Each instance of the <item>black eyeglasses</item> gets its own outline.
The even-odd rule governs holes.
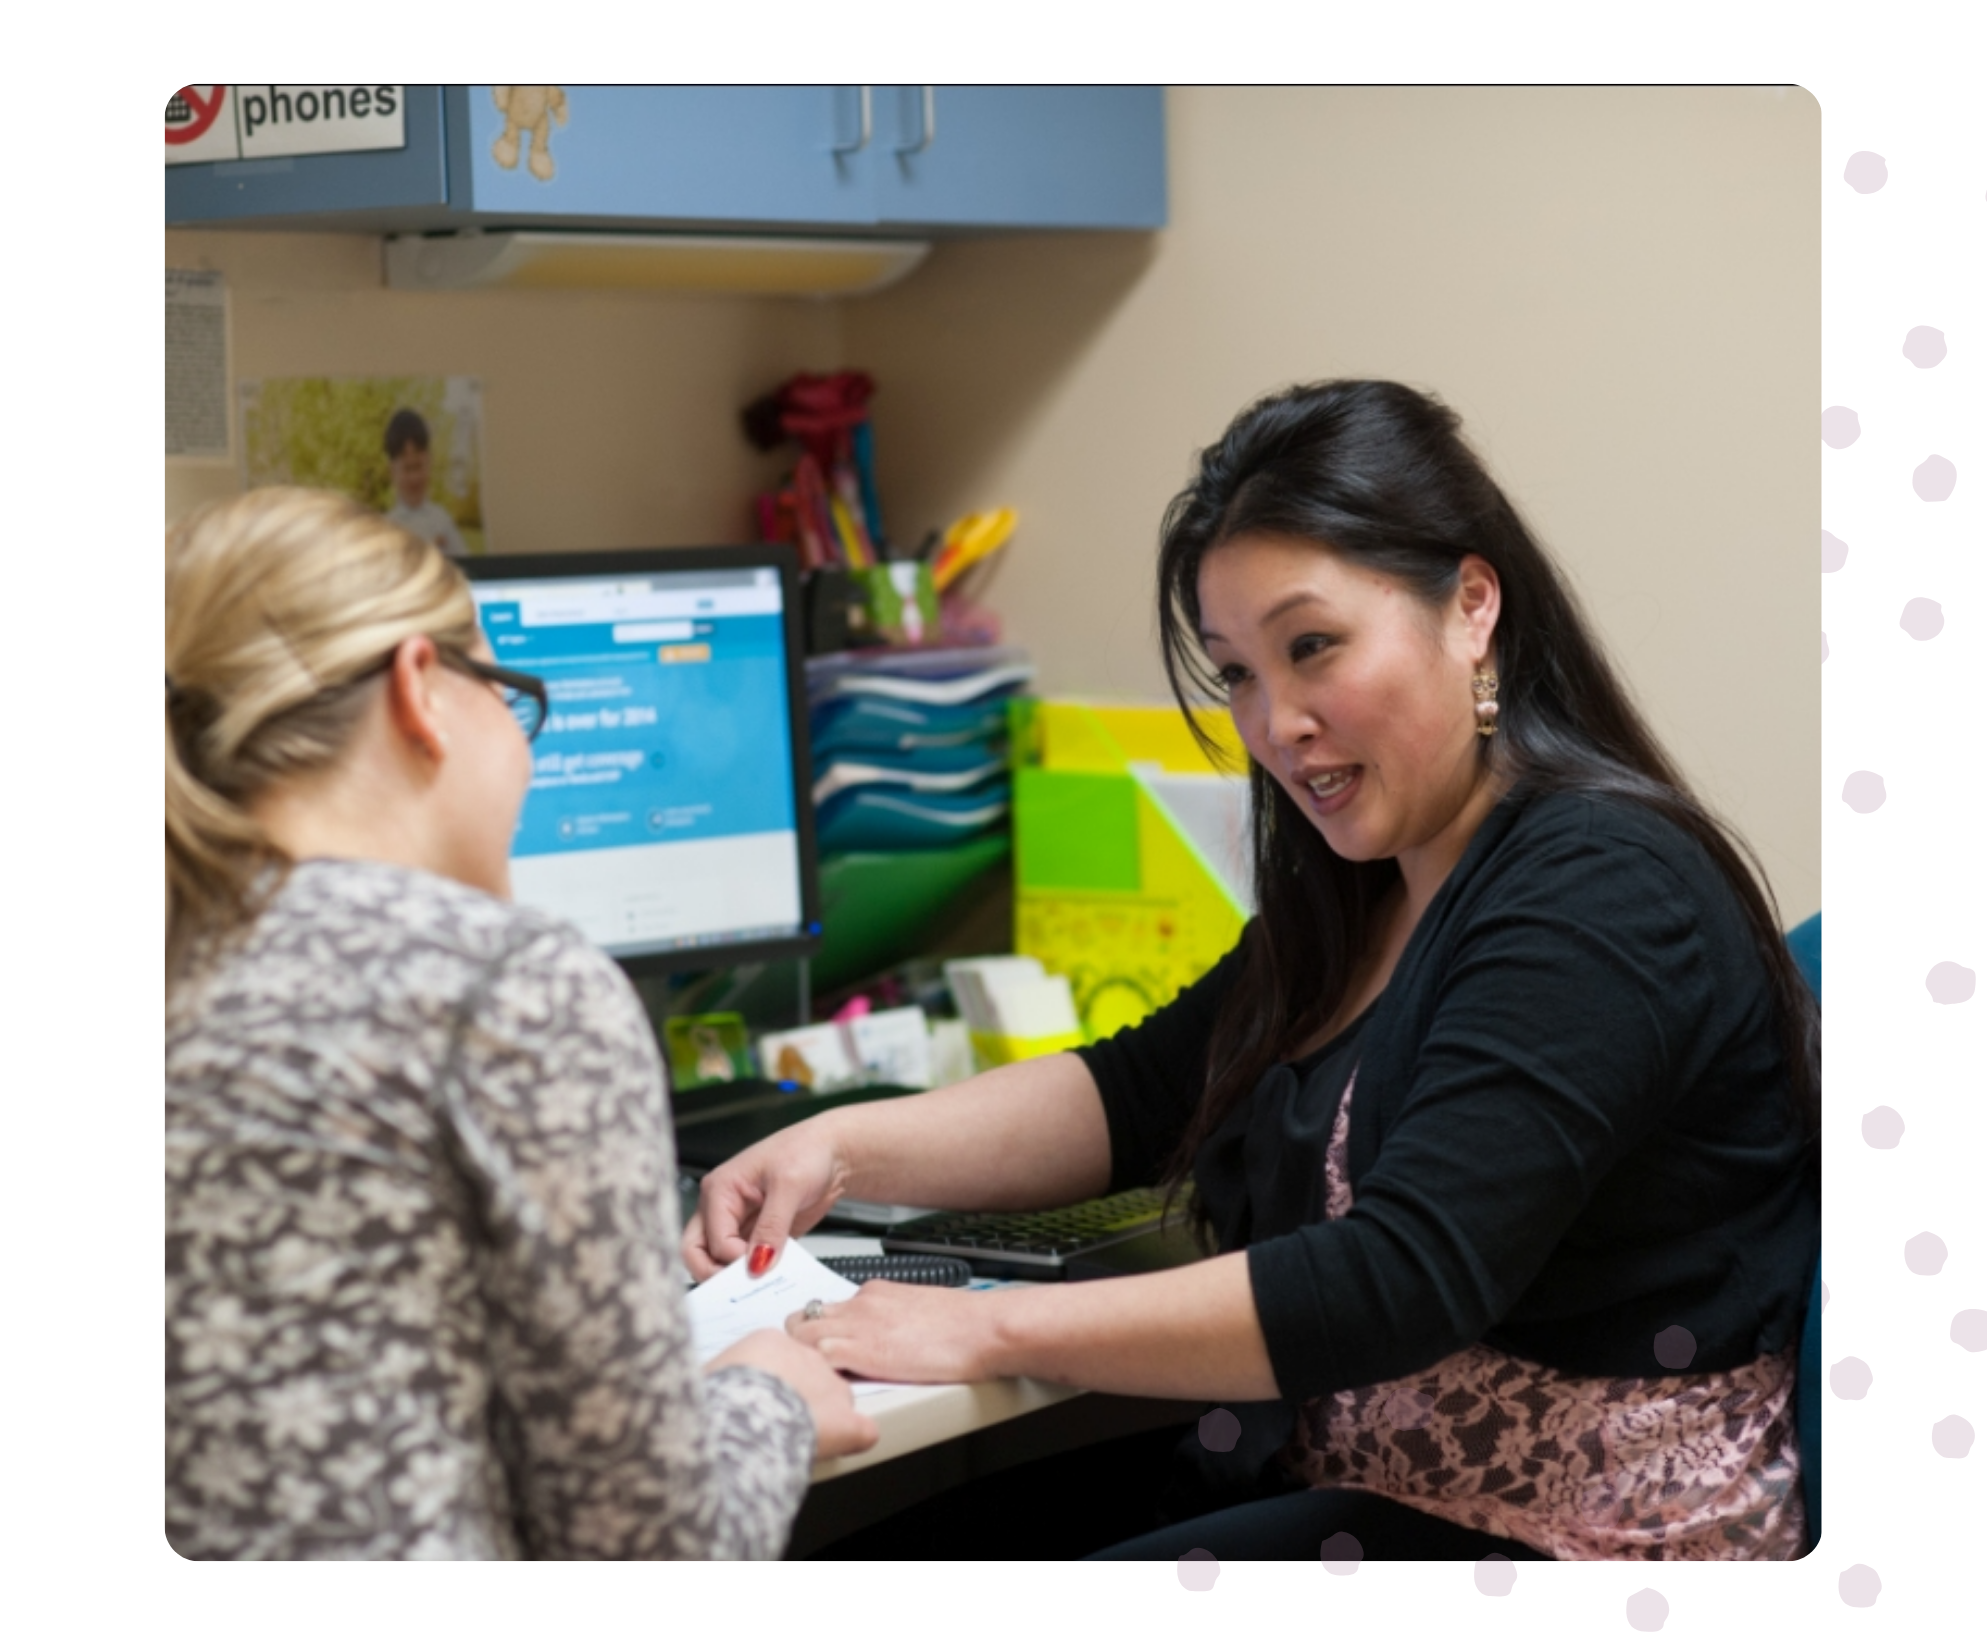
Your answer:
[[[549,713],[548,691],[545,682],[539,677],[480,661],[450,647],[437,644],[436,652],[443,665],[468,676],[495,686],[519,725],[528,743],[533,741],[544,727]],[[398,647],[381,662],[345,683],[352,686],[391,669]]]
[[[437,653],[446,666],[495,686],[518,723],[528,743],[535,740],[547,720],[549,709],[547,686],[539,677],[487,663],[447,648],[437,646]]]

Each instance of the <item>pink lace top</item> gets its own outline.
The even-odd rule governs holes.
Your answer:
[[[1799,1556],[1805,1532],[1792,1397],[1794,1348],[1730,1370],[1653,1378],[1575,1377],[1476,1343],[1413,1375],[1307,1401],[1284,1459],[1309,1484],[1367,1489],[1433,1516],[1519,1541],[1560,1559],[1791,1559]],[[1354,1203],[1345,1165],[1355,1070],[1339,1103],[1326,1158],[1327,1218],[1346,1216]]]

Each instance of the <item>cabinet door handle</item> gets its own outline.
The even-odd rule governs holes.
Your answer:
[[[894,152],[903,156],[915,155],[928,149],[936,138],[936,119],[935,86],[930,84],[921,86],[921,101],[920,105],[921,123],[918,140],[911,145],[897,144]]]
[[[855,143],[836,143],[831,146],[831,153],[837,156],[851,155],[861,152],[869,144],[872,134],[872,88],[868,85],[858,86],[859,99],[859,132]]]

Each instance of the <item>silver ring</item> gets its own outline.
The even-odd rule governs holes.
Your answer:
[[[818,1321],[823,1317],[824,1305],[820,1299],[811,1299],[805,1305],[802,1311],[803,1318],[808,1321]]]

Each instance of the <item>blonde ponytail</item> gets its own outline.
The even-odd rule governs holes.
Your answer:
[[[477,636],[474,602],[462,573],[430,544],[343,496],[294,488],[269,488],[201,508],[171,528],[166,538],[165,755],[167,933],[166,970],[169,990],[207,962],[221,944],[251,921],[289,864],[257,824],[248,807],[270,784],[328,767],[338,761],[379,682],[379,667],[401,641],[418,633],[465,651]]]

